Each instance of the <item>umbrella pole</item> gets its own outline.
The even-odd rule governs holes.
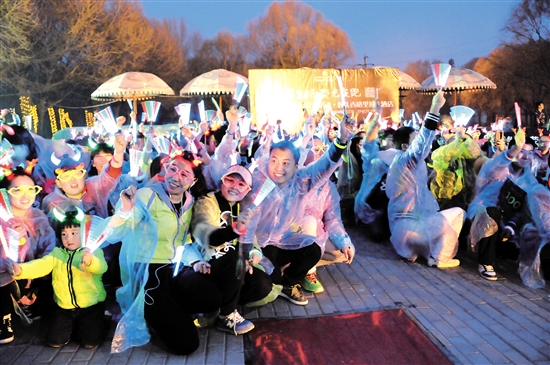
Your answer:
[[[132,99],[133,103],[133,108],[136,115],[136,124],[137,122],[137,99],[135,98]]]
[[[457,104],[457,91],[455,88],[454,93],[454,106],[458,105]]]
[[[219,98],[219,104],[221,112],[223,109],[222,102],[223,98],[222,100],[222,95],[220,95]]]

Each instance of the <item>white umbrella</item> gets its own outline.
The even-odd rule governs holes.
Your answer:
[[[450,72],[446,85],[443,89],[445,91],[462,91],[467,90],[490,89],[495,89],[498,87],[492,81],[483,75],[469,69],[453,67]],[[439,89],[435,84],[433,76],[430,76],[422,82],[421,92],[432,93],[439,91]]]
[[[142,72],[128,72],[113,77],[97,88],[91,95],[92,100],[132,100],[134,105],[134,110],[136,110],[137,102],[139,100],[151,99],[153,97],[163,95],[175,95],[174,91],[161,79],[154,74]]]
[[[197,76],[186,84],[180,91],[180,96],[207,95],[231,94],[235,92],[236,84],[245,82],[244,83],[248,84],[248,79],[242,75],[223,69],[216,69]]]
[[[457,92],[468,91],[475,91],[489,89],[495,89],[498,87],[492,81],[483,75],[472,70],[463,68],[452,67],[446,84],[443,90],[449,92],[454,92],[455,101],[454,103],[456,106],[456,96]],[[430,94],[436,93],[440,88],[435,85],[434,76],[430,76],[422,82],[422,88],[418,92]]]

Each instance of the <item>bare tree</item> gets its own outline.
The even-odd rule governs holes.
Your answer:
[[[12,48],[0,47],[0,76],[2,89],[19,95],[30,95],[32,102],[38,104],[40,117],[39,134],[49,136],[49,123],[44,116],[47,107],[57,105],[80,107],[91,103],[90,95],[95,88],[112,76],[129,71],[147,71],[181,84],[185,76],[185,54],[184,50],[185,28],[183,22],[150,22],[143,14],[139,4],[122,0],[74,1],[70,0],[16,0],[15,4],[24,10],[21,16],[9,6],[10,1],[3,1],[1,5],[3,25],[8,29],[2,32],[1,42]]]
[[[193,52],[193,57],[189,60],[188,69],[191,78],[211,70],[221,68],[241,74],[246,75],[248,71],[248,65],[246,60],[249,49],[245,37],[241,35],[233,36],[228,30],[221,30],[212,40],[199,40],[198,36],[194,37],[195,48]]]
[[[537,101],[550,99],[550,0],[523,0],[513,11],[505,28],[506,32],[512,35],[513,41],[503,44],[507,49],[502,52],[511,57],[495,57],[494,66],[499,72],[510,76],[513,83],[524,85],[525,90],[517,90],[515,97],[518,102],[522,100],[531,105]]]
[[[315,10],[310,6],[296,1],[288,1],[283,3],[273,2],[265,16],[261,16],[249,22],[247,26],[249,43],[255,67],[274,68],[298,68],[302,67],[333,68],[338,67],[353,58],[354,53],[346,33],[331,22],[325,19],[321,13]]]

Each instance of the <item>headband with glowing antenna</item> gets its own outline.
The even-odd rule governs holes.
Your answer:
[[[54,217],[58,222],[62,223],[66,220],[67,216],[66,214],[59,210],[54,205],[52,212]],[[80,222],[82,222],[85,216],[85,214],[83,210],[77,206],[75,206],[77,213],[75,216],[75,219]]]

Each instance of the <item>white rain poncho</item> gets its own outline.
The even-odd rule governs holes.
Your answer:
[[[471,249],[475,251],[477,243],[484,237],[488,237],[497,232],[499,224],[487,215],[485,207],[497,207],[499,203],[499,193],[505,181],[509,179],[526,193],[526,203],[523,209],[526,223],[520,233],[520,250],[518,271],[525,285],[534,288],[545,286],[545,282],[540,273],[540,251],[544,245],[550,243],[550,191],[543,186],[539,184],[527,167],[520,176],[512,175],[512,161],[507,157],[507,153],[501,153],[485,163],[479,173],[476,185],[476,195],[468,209],[468,217],[473,222],[470,231],[470,239]]]
[[[356,220],[368,225],[380,218],[384,214],[388,213],[384,210],[375,209],[368,204],[367,200],[374,188],[388,171],[394,157],[399,151],[392,148],[384,151],[380,151],[376,140],[364,142],[361,151],[363,163],[363,177],[359,191],[356,197],[354,210],[355,212]]]
[[[388,213],[391,235],[390,240],[399,255],[414,262],[419,255],[427,259],[431,256],[440,261],[448,261],[456,255],[458,247],[458,235],[451,227],[448,220],[440,213],[438,203],[429,189],[427,184],[428,174],[425,159],[428,155],[436,132],[423,126],[407,151],[398,153],[389,169],[386,184],[386,192],[389,199]]]
[[[303,168],[299,168],[293,176],[282,189],[276,185],[259,206],[255,208],[253,215],[247,226],[247,231],[241,240],[242,243],[252,243],[256,241],[261,248],[270,245],[274,245],[282,249],[292,250],[308,246],[316,241],[316,237],[301,231],[300,223],[305,215],[305,202],[309,193],[318,189],[325,183],[339,166],[342,161],[334,162],[329,156],[341,157],[342,150],[338,150],[332,144],[328,151],[318,160]],[[268,155],[259,164],[258,168],[253,175],[253,185],[252,190],[243,201],[243,210],[252,206],[252,200],[261,188],[263,183],[268,177],[267,167],[269,159]]]

